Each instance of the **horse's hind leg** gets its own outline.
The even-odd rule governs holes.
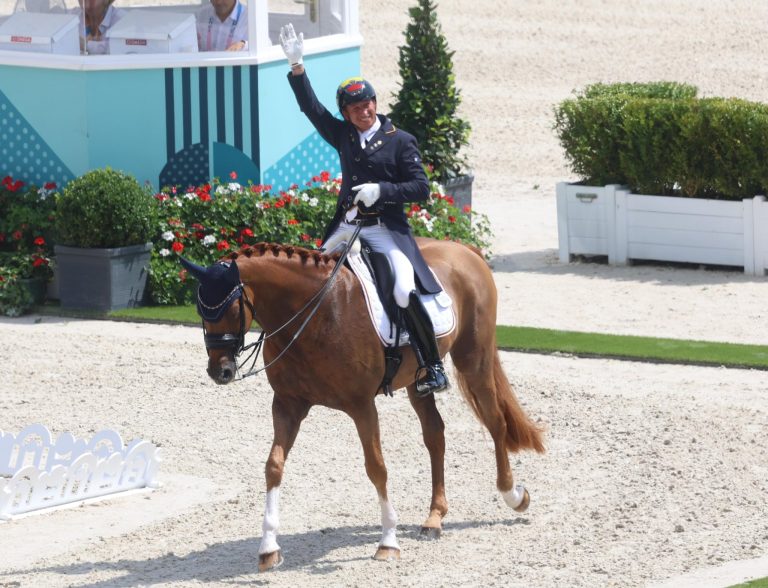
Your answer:
[[[369,478],[376,488],[381,510],[382,536],[373,559],[384,561],[400,558],[400,550],[396,536],[397,514],[388,499],[387,490],[387,472],[381,449],[380,434],[378,416],[373,397],[369,401],[349,412],[354,421],[363,447],[366,471]]]
[[[259,571],[261,572],[276,568],[282,563],[282,556],[277,540],[277,535],[279,524],[279,488],[283,474],[285,461],[298,433],[301,423],[308,413],[311,404],[299,399],[284,399],[275,394],[272,406],[272,413],[274,434],[272,447],[265,467],[267,490],[264,519],[262,528],[263,532],[259,548]]]
[[[432,477],[432,495],[429,514],[421,529],[421,536],[430,539],[436,539],[440,537],[442,528],[442,520],[448,510],[444,479],[444,460],[445,448],[444,423],[436,407],[434,395],[419,398],[416,394],[415,384],[407,387],[410,401],[421,423],[424,444],[429,451]]]
[[[507,505],[519,512],[525,511],[528,507],[530,500],[527,490],[521,486],[514,487],[512,471],[509,462],[508,453],[526,449],[544,452],[540,428],[529,419],[518,402],[502,368],[494,343],[491,353],[487,352],[488,346],[482,346],[472,353],[451,352],[454,363],[458,371],[457,376],[459,387],[473,410],[489,431],[494,443],[497,471],[497,487]]]

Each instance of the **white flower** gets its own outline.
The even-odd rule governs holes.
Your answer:
[[[307,202],[311,199],[310,198],[305,192],[302,192],[300,196],[300,198],[303,202]]]
[[[237,192],[241,191],[242,188],[240,184],[236,182],[231,182],[228,184],[228,188],[230,191]]]
[[[317,197],[313,197],[309,199],[308,202],[310,206],[314,207],[318,205],[319,201]]]
[[[164,240],[168,241],[172,241],[176,238],[173,232],[169,230],[170,231],[165,231],[161,236]]]
[[[171,253],[169,249],[165,248],[164,248],[159,251],[159,255],[163,257],[166,257],[170,255]]]
[[[206,246],[210,246],[216,242],[216,238],[212,235],[206,235],[202,240],[202,244]]]
[[[193,192],[188,192],[184,194],[184,198],[185,198],[188,200],[193,200],[196,198],[196,194]]]
[[[430,234],[433,230],[433,222],[435,222],[431,219],[426,219],[425,217],[424,222],[425,226],[427,230]]]
[[[223,194],[227,193],[227,189],[225,186],[221,185],[220,185],[216,188],[215,193],[218,194]]]

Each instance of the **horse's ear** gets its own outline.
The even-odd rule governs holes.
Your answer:
[[[188,270],[193,276],[199,280],[203,279],[207,274],[207,269],[181,257],[180,256],[180,261],[184,268]]]

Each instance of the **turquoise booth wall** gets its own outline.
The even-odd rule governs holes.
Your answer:
[[[60,186],[89,170],[107,166],[125,171],[156,188],[165,185],[194,185],[235,172],[240,183],[272,184],[276,189],[304,183],[322,171],[339,172],[337,153],[318,136],[298,109],[286,78],[288,65],[282,60],[259,64],[87,71],[0,65],[0,173],[38,185],[53,181]],[[359,73],[359,47],[311,55],[304,60],[319,99],[335,111],[335,88],[342,79]]]

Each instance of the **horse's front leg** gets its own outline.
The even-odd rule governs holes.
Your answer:
[[[421,537],[428,539],[438,539],[441,534],[443,517],[447,514],[448,508],[447,499],[445,493],[444,470],[445,439],[444,434],[444,423],[437,409],[433,395],[421,398],[416,395],[415,385],[409,385],[408,389],[409,399],[420,421],[424,442],[429,452],[431,465],[432,481],[432,495],[429,514],[421,529]]]
[[[377,491],[381,510],[382,534],[374,559],[384,561],[400,558],[400,550],[396,536],[397,515],[388,498],[387,491],[387,472],[381,449],[378,415],[373,397],[369,402],[356,408],[350,413],[355,423],[363,448],[367,475],[374,485]]]
[[[300,399],[282,399],[275,393],[272,406],[272,413],[274,434],[272,447],[265,468],[267,490],[264,519],[262,528],[263,532],[259,548],[259,571],[263,572],[278,567],[283,560],[277,540],[277,535],[279,524],[279,489],[283,474],[285,461],[298,433],[301,423],[306,416],[310,408],[310,404]]]

